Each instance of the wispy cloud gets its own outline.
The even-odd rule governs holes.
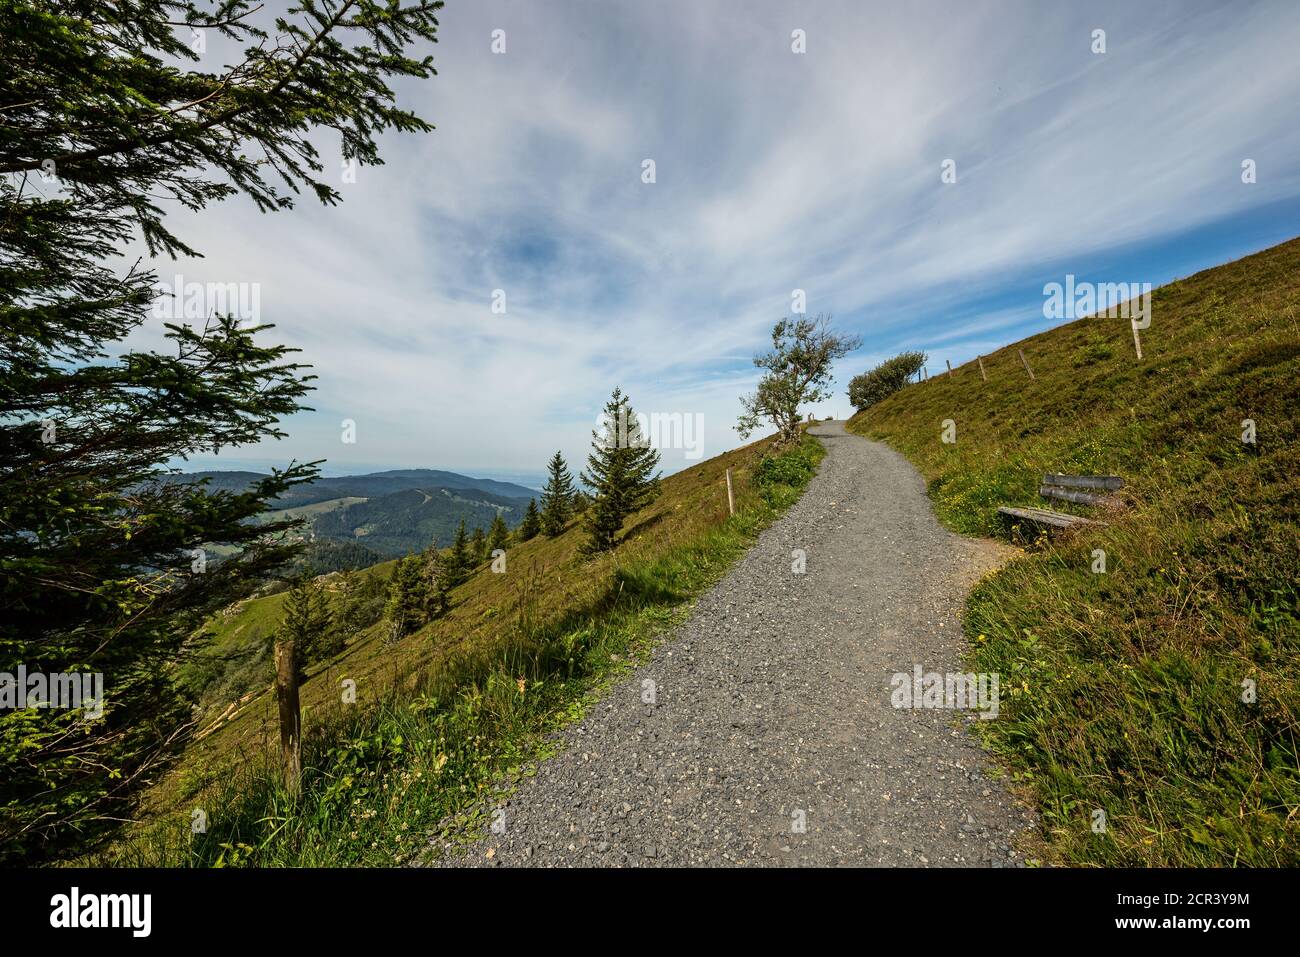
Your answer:
[[[737,398],[755,379],[746,356],[763,347],[770,324],[789,310],[791,289],[807,290],[809,312],[833,312],[839,325],[865,336],[863,351],[842,367],[840,379],[899,348],[922,347],[955,362],[1043,326],[1040,291],[1067,266],[1081,273],[1104,252],[1129,246],[1137,278],[1157,281],[1242,251],[1235,235],[1189,259],[1149,260],[1143,251],[1206,224],[1263,210],[1300,196],[1300,129],[1294,122],[1300,13],[1292,3],[1091,5],[821,3],[805,11],[780,3],[466,3],[452,0],[445,12],[436,80],[402,89],[407,102],[438,125],[429,137],[389,136],[382,167],[360,169],[339,207],[264,216],[233,202],[179,226],[207,258],[157,268],[198,280],[261,282],[263,315],[318,368],[317,413],[296,416],[284,444],[238,454],[330,459],[336,470],[352,463],[536,469],[556,447],[580,460],[601,403],[615,384],[625,387],[642,410],[704,413],[707,455],[733,446]],[[1244,186],[1238,172],[1245,157],[1258,163],[1259,183]],[[338,441],[342,418],[358,422],[356,445]],[[791,53],[791,30],[806,30],[807,54]],[[506,54],[490,52],[492,29],[506,30]],[[944,159],[956,161],[957,183],[939,181]],[[1089,49],[1096,28],[1107,31],[1104,56]],[[644,159],[656,163],[656,183],[641,182]],[[490,310],[495,289],[505,291],[507,312]],[[848,411],[842,396],[819,411]]]

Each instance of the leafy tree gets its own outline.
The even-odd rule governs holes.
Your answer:
[[[531,540],[541,531],[541,523],[540,516],[535,499],[530,499],[525,515],[517,531],[517,535],[520,542]]]
[[[306,665],[322,658],[331,622],[328,601],[323,588],[309,568],[295,576],[285,597],[282,618],[274,636],[277,643],[293,642],[299,683],[305,680]]]
[[[451,546],[444,558],[443,567],[446,573],[449,588],[453,588],[466,581],[474,565],[469,539],[466,531],[465,522],[462,518],[459,524]]]
[[[912,376],[922,368],[927,358],[925,353],[917,351],[906,352],[887,360],[874,368],[850,379],[848,395],[854,407],[860,411],[871,406],[905,387]]]
[[[541,519],[542,529],[548,537],[555,537],[562,533],[572,514],[572,501],[574,493],[574,482],[561,453],[557,451],[548,464],[548,478],[543,490],[541,506]]]
[[[387,624],[387,642],[391,643],[419,629],[427,620],[427,596],[423,562],[420,556],[410,555],[397,561],[389,582],[388,599],[385,611],[385,620]]]
[[[800,424],[799,409],[800,404],[815,402],[830,396],[831,364],[862,345],[860,337],[837,335],[830,330],[829,317],[819,316],[815,318],[782,319],[772,328],[772,350],[754,357],[754,365],[766,370],[755,392],[741,399],[743,411],[736,429],[746,439],[765,419],[778,429],[777,445],[784,445],[798,441]]]
[[[612,549],[626,517],[653,501],[659,493],[659,473],[652,474],[660,461],[659,453],[651,448],[626,397],[616,388],[604,409],[604,426],[602,432],[593,431],[593,450],[588,459],[588,468],[581,477],[584,484],[592,490],[591,503],[585,515],[585,524],[589,536],[586,551],[593,553]]]
[[[489,556],[496,550],[508,548],[510,536],[509,530],[500,512],[498,512],[492,522],[488,533],[487,548]]]
[[[129,813],[132,798],[180,744],[190,719],[171,667],[198,625],[293,557],[290,522],[252,523],[274,497],[316,474],[312,465],[292,464],[241,493],[210,492],[199,485],[157,481],[173,460],[282,436],[275,423],[299,409],[310,379],[286,347],[260,344],[258,331],[217,310],[198,326],[166,324],[167,351],[138,351],[125,343],[156,296],[154,273],[122,259],[140,238],[152,257],[200,255],[163,223],[168,203],[195,211],[242,192],[264,212],[288,208],[304,188],[327,204],[338,199],[314,144],[338,133],[344,157],[364,165],[380,163],[376,140],[385,130],[426,131],[432,127],[394,102],[391,78],[432,76],[431,57],[411,58],[408,47],[435,39],[439,2],[392,0],[298,0],[274,16],[252,0],[40,3],[18,0],[0,4],[4,68],[0,74],[0,567],[0,671],[102,672],[110,703],[102,719],[87,723],[74,711],[48,709],[0,712],[0,861],[84,851]],[[214,72],[202,67],[194,38],[220,37],[230,66]],[[237,557],[214,563],[204,550],[214,544],[234,546]]]

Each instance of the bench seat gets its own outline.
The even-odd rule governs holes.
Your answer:
[[[1043,525],[1062,530],[1082,526],[1106,526],[1105,522],[1076,515],[1035,508],[1016,508],[1003,506],[998,508],[999,513],[1006,516],[1039,525]]]

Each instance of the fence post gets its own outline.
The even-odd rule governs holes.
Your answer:
[[[945,358],[945,361],[947,368],[948,377],[951,378],[953,373],[952,372],[952,368],[949,360]]]
[[[729,515],[734,516],[735,512],[734,507],[734,501],[731,472],[731,468],[729,466],[726,470],[727,501],[728,503]]]
[[[987,382],[987,376],[984,365],[982,361],[982,357],[977,356],[977,360],[983,381]]]
[[[1024,354],[1023,349],[1019,349],[1018,351],[1022,362],[1031,380],[1035,379],[1035,376]]]
[[[280,729],[280,748],[285,788],[295,799],[301,792],[301,722],[296,662],[295,644],[292,639],[275,642],[276,692],[279,707]]]

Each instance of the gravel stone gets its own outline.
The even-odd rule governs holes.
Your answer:
[[[689,619],[653,652],[650,660],[580,721],[558,733],[563,749],[521,782],[512,797],[506,833],[437,841],[432,866],[1023,866],[1016,837],[1033,819],[989,773],[992,763],[963,725],[977,719],[963,711],[892,708],[890,679],[895,672],[960,672],[964,642],[959,618],[968,588],[1004,558],[1006,546],[950,534],[934,519],[921,477],[898,452],[846,432],[841,421],[812,427],[829,452],[803,496],[696,605]],[[641,701],[642,680],[656,682],[657,705],[647,708]],[[807,551],[806,574],[792,572],[793,548]]]

